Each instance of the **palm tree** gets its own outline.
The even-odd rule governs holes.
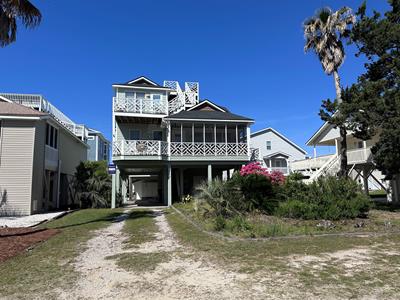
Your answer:
[[[338,106],[342,103],[340,79],[338,70],[343,63],[345,58],[345,53],[342,39],[348,36],[350,31],[348,27],[355,23],[356,19],[350,8],[344,7],[335,12],[326,7],[317,11],[314,16],[304,22],[304,34],[306,41],[304,51],[314,51],[318,57],[326,74],[331,75],[333,74],[336,92],[336,99]],[[341,157],[339,176],[347,176],[347,143],[346,141],[347,131],[344,125],[339,127],[341,139],[340,140],[340,159]]]
[[[0,47],[4,47],[10,44],[16,40],[17,26],[17,20],[19,19],[26,28],[32,28],[39,25],[41,21],[41,14],[39,10],[32,4],[27,0],[0,0]]]

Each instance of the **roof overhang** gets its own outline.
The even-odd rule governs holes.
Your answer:
[[[221,107],[214,103],[206,99],[205,99],[192,107],[186,110],[189,111],[194,110],[204,105],[208,105],[222,112],[226,112],[227,111],[221,108]]]
[[[298,145],[282,134],[273,128],[272,127],[268,127],[257,131],[253,133],[251,133],[250,137],[253,137],[267,132],[270,131],[274,133],[281,138],[290,144],[298,150],[304,154],[307,154],[307,151],[302,148]]]
[[[254,123],[254,120],[232,120],[214,119],[197,119],[179,118],[167,118],[166,116],[165,120],[168,121],[177,121],[196,122],[221,122],[240,123]]]
[[[267,159],[275,157],[280,157],[289,158],[290,156],[290,155],[286,153],[281,151],[277,151],[277,152],[272,153],[268,155],[263,156],[263,159]]]
[[[171,91],[173,90],[167,87],[155,86],[134,86],[127,84],[113,84],[112,87],[115,88],[126,88],[137,89],[154,90],[158,90]]]

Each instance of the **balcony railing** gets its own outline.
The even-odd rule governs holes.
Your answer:
[[[120,97],[113,97],[113,104],[114,112],[136,113],[139,114],[153,114],[168,115],[168,104],[166,98],[163,96],[160,100],[144,99],[140,98]]]
[[[267,169],[271,172],[276,171],[278,171],[286,175],[287,174],[289,174],[289,168],[287,167],[270,167]]]
[[[372,157],[371,148],[367,147],[369,148],[364,148],[352,150],[348,150],[347,152],[347,156],[348,164],[355,164],[371,162],[372,161]]]
[[[248,156],[248,148],[246,143],[202,143],[180,142],[170,142],[170,148],[171,156]]]
[[[178,156],[193,156],[197,157],[206,156],[212,157],[225,156],[248,156],[248,148],[247,143],[201,143],[179,142],[172,142],[170,143],[162,141],[144,140],[118,140],[113,142],[113,156],[159,156],[163,155]]]
[[[119,140],[113,142],[113,156],[159,156],[168,154],[168,148],[167,143],[162,141],[144,140]]]

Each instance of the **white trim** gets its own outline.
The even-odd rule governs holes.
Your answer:
[[[198,107],[204,104],[208,104],[213,107],[222,112],[226,112],[226,111],[222,109],[222,108],[206,99],[201,102],[200,102],[194,106],[193,106],[190,108],[186,110],[189,111],[193,110]]]
[[[226,122],[243,123],[254,123],[254,120],[231,120],[213,119],[191,119],[171,118],[167,118],[168,121],[184,121],[191,122],[195,121],[202,122]]]
[[[269,131],[273,132],[274,133],[278,136],[283,139],[290,144],[296,148],[304,154],[307,154],[307,152],[295,143],[293,142],[288,138],[271,127],[269,127],[257,131],[251,134],[250,136],[251,138],[257,135],[265,133]]]
[[[2,100],[9,103],[13,103],[13,101],[8,99],[5,97],[0,95],[0,100]]]
[[[0,119],[9,119],[26,120],[43,120],[48,118],[48,116],[38,117],[28,116],[6,115],[0,115]],[[45,117],[47,118],[44,118]]]
[[[128,82],[128,84],[132,84],[140,80],[144,80],[156,86],[160,86],[157,83],[149,79],[144,76],[141,76]]]
[[[167,116],[166,114],[148,114],[134,113],[118,112],[114,112],[114,115],[117,116],[134,117],[139,117],[156,118],[163,118]]]
[[[127,84],[128,85],[120,84],[113,84],[112,87],[117,88],[123,88],[140,89],[158,90],[170,90],[172,89],[166,87],[162,87],[156,86],[158,87],[139,86],[131,86]]]

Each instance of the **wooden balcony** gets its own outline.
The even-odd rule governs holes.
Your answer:
[[[372,162],[372,155],[371,148],[369,147],[365,148],[362,148],[353,150],[349,150],[347,151],[347,155],[348,165],[361,164]]]
[[[145,99],[141,98],[121,97],[113,97],[113,108],[115,113],[121,113],[143,115],[153,115],[164,116],[168,114],[168,102],[164,96],[159,100]]]
[[[118,140],[113,142],[113,156],[157,156],[168,155],[168,146],[167,142],[162,141],[146,140]]]
[[[218,156],[248,156],[248,147],[247,143],[203,143],[181,142],[170,142],[170,152],[171,156],[209,156],[213,157]]]

